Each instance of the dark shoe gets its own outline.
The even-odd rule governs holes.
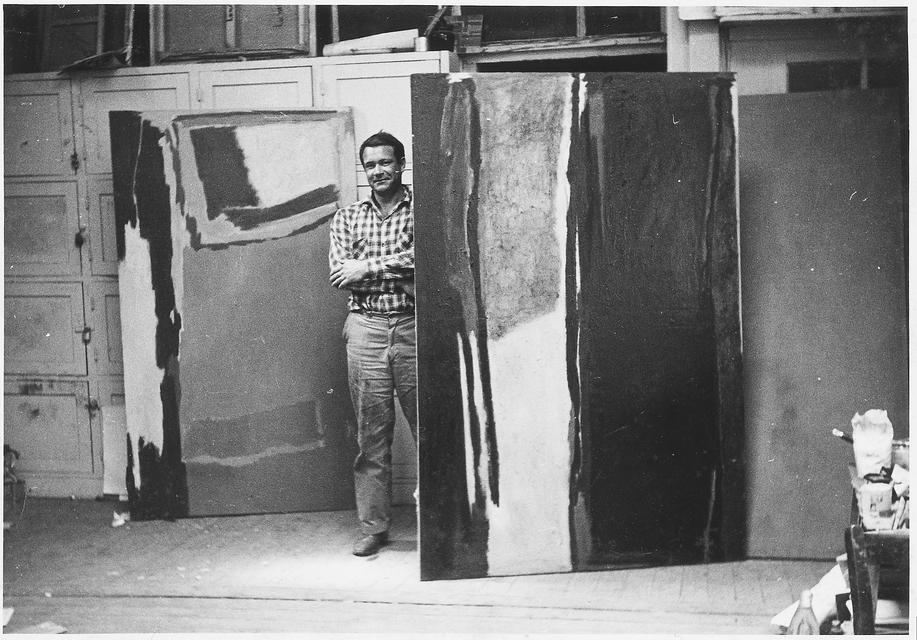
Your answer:
[[[382,546],[388,545],[388,532],[382,532],[382,533],[366,535],[354,543],[353,548],[353,555],[360,556],[368,556],[376,554]]]

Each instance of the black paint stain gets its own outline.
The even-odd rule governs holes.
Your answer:
[[[223,250],[232,247],[243,246],[276,240],[277,236],[272,236],[264,238],[250,239],[218,243],[204,243],[202,240],[202,235],[198,228],[197,221],[194,217],[186,216],[186,227],[189,233],[189,246],[196,251],[204,248],[212,250]],[[322,227],[328,223],[333,217],[335,212],[332,212],[312,222],[289,233],[285,237],[291,237],[313,231]]]
[[[267,223],[279,221],[321,206],[337,203],[339,196],[338,188],[332,184],[315,189],[282,203],[266,207],[253,207],[249,208],[235,207],[226,207],[222,211],[230,221],[242,230],[251,230]]]
[[[128,490],[131,518],[138,521],[157,519],[173,520],[188,515],[184,510],[174,508],[180,505],[179,497],[174,494],[174,472],[163,460],[159,450],[154,444],[145,442],[141,436],[138,443],[139,453],[138,453],[141,481],[139,490],[133,483],[133,472],[129,473],[130,482]],[[132,453],[129,457],[129,463],[132,464]]]
[[[183,174],[181,160],[181,156],[179,151],[180,141],[179,130],[174,120],[166,133],[166,142],[172,148],[171,159],[176,192],[173,195],[174,201],[178,206],[183,216],[185,212],[185,191],[182,179]]]
[[[189,235],[189,244],[194,250],[198,250],[204,246],[205,246],[202,242],[202,235],[198,228],[197,218],[185,214],[185,225]],[[217,248],[224,248],[222,245]]]
[[[236,135],[236,128],[231,126],[213,127],[191,129],[189,133],[195,156],[197,173],[202,185],[207,206],[208,219],[212,220],[218,217],[225,209],[235,207],[255,207],[259,205],[258,196],[250,181],[244,153],[240,147]]]
[[[134,473],[134,455],[132,442],[130,432],[125,435],[126,441],[126,446],[127,456],[125,468],[125,486],[127,491],[129,502],[132,504],[138,502],[139,496],[137,489],[136,480]]]
[[[36,381],[19,382],[19,395],[31,395],[42,394],[45,387],[44,383]],[[49,390],[53,390],[53,383],[48,383]]]
[[[136,154],[139,147],[139,139],[141,128],[141,117],[138,112],[112,111],[109,115],[113,177],[113,195],[116,225],[116,243],[118,260],[123,261],[125,257],[125,227],[129,225],[134,229],[137,225],[137,213],[133,198],[133,178],[136,165]]]

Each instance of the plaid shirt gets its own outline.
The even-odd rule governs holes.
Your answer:
[[[404,198],[388,216],[384,217],[373,196],[337,210],[331,222],[329,260],[331,271],[347,259],[368,260],[371,275],[361,282],[347,287],[352,291],[347,306],[352,311],[388,314],[395,313],[414,313],[414,298],[401,287],[399,281],[408,280],[413,286],[414,278],[414,226],[412,192],[404,185]]]

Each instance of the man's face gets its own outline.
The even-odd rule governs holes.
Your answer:
[[[384,146],[366,147],[363,151],[362,159],[363,167],[372,190],[376,194],[382,196],[391,195],[402,187],[401,174],[404,168],[404,163],[402,159],[396,158],[393,147],[384,144]]]

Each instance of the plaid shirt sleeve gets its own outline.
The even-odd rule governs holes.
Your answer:
[[[347,219],[347,208],[338,209],[332,219],[330,231],[329,262],[329,271],[333,271],[337,267],[341,265],[344,260],[348,258],[352,244],[351,235]]]
[[[409,246],[381,257],[369,259],[368,264],[371,279],[383,281],[410,278],[414,277],[414,261],[413,228],[408,237]]]

